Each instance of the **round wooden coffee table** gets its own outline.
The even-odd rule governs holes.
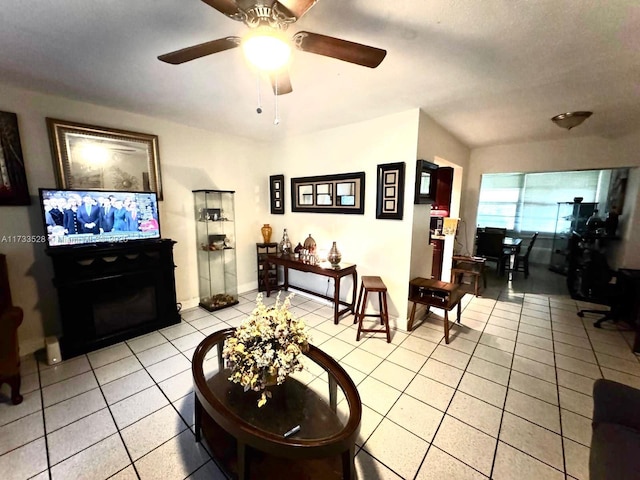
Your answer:
[[[304,377],[307,384],[294,376],[289,378],[281,385],[271,388],[273,396],[262,408],[257,408],[258,392],[243,392],[243,387],[228,380],[231,371],[223,366],[222,347],[225,339],[233,333],[234,329],[226,329],[212,334],[202,341],[195,351],[192,364],[195,398],[195,425],[196,441],[205,440],[216,462],[226,474],[239,479],[351,479],[355,477],[354,459],[356,438],[359,432],[362,410],[360,398],[355,385],[343,368],[332,358],[313,345],[305,355],[310,375]],[[298,431],[285,437],[286,433],[299,426]]]

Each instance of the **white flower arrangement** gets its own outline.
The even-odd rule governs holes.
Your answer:
[[[289,309],[293,293],[280,305],[280,292],[273,307],[266,307],[262,301],[263,295],[259,293],[256,300],[256,307],[248,318],[243,321],[232,336],[225,340],[222,354],[232,372],[229,380],[244,386],[244,391],[253,390],[262,393],[257,406],[262,407],[272,395],[266,388],[275,381],[277,385],[283,384],[288,375],[303,369],[301,358],[302,353],[308,351],[309,336],[303,319],[295,319]]]

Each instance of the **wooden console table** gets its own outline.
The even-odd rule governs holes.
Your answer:
[[[415,312],[417,304],[422,304],[427,306],[427,313],[431,307],[435,307],[443,309],[445,313],[444,322],[444,330],[445,342],[449,344],[449,325],[448,312],[457,306],[457,315],[456,322],[460,324],[461,312],[461,306],[460,302],[466,292],[457,284],[418,277],[410,281],[409,288],[409,301],[413,302],[413,305],[408,326],[408,331],[411,331],[413,327]]]
[[[266,287],[267,298],[270,296],[271,286],[267,276],[269,271],[269,264],[273,264],[278,266],[282,266],[284,270],[284,283],[279,288],[286,290],[291,287],[309,294],[333,301],[334,305],[334,324],[338,324],[339,317],[344,314],[350,312],[355,314],[356,295],[357,285],[357,272],[355,264],[342,263],[337,267],[333,267],[327,262],[313,265],[297,260],[291,255],[266,255],[264,262],[264,284]],[[297,286],[289,284],[288,273],[289,269],[317,274],[335,279],[334,280],[334,293],[332,297]],[[351,275],[353,280],[353,289],[351,302],[344,301],[340,300],[340,284],[341,278]],[[340,311],[340,305],[345,305],[346,307]]]

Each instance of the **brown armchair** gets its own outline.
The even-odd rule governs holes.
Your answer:
[[[6,259],[6,255],[0,254],[0,384],[7,383],[11,388],[11,399],[13,404],[18,404],[22,402],[22,397],[19,392],[21,380],[20,373],[20,362],[17,331],[23,319],[23,310],[19,307],[13,306],[9,286]]]

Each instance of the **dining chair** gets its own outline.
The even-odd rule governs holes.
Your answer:
[[[509,257],[505,255],[503,245],[504,239],[506,235],[506,229],[495,229],[490,227],[486,227],[482,230],[478,228],[476,239],[476,256],[484,258],[488,261],[496,262],[496,266],[497,270],[500,274],[504,273],[505,260]]]
[[[523,271],[526,279],[529,275],[529,258],[531,251],[538,236],[539,232],[535,232],[532,236],[530,241],[524,254],[520,254],[516,255],[514,266],[514,271]]]

